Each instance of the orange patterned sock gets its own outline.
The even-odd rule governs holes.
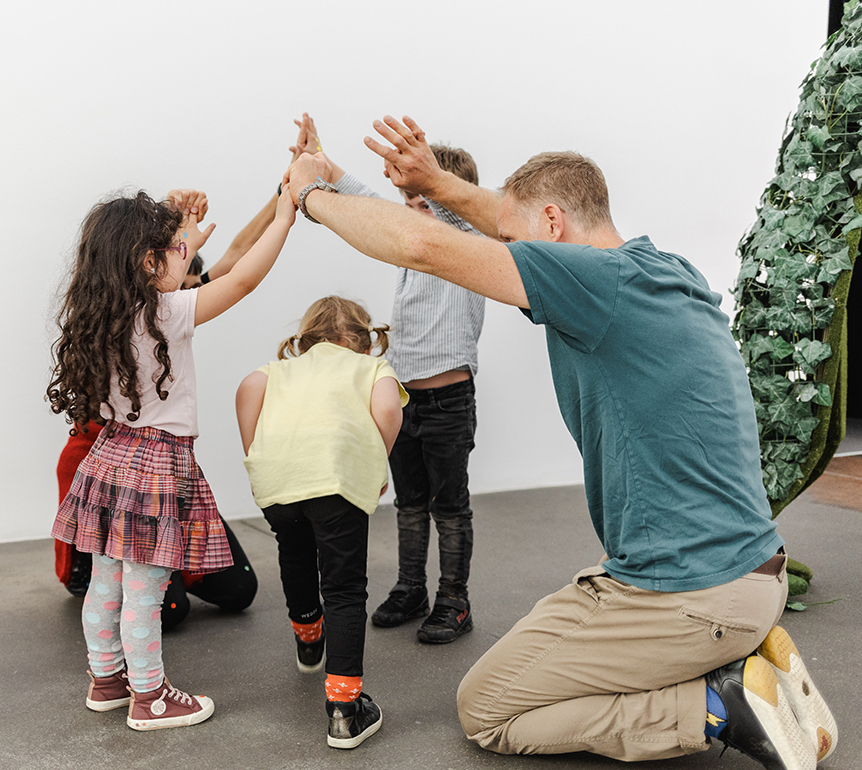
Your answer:
[[[325,684],[326,693],[328,701],[351,702],[357,699],[362,690],[362,678],[357,676],[340,676],[328,674]]]
[[[311,643],[316,641],[321,638],[323,618],[319,618],[316,622],[307,624],[302,624],[292,621],[291,624],[295,633],[300,640],[305,643]]]

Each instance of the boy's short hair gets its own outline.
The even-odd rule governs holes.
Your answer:
[[[440,167],[445,171],[450,172],[464,180],[478,186],[479,178],[476,164],[470,153],[460,148],[454,148],[444,144],[434,144],[430,146]]]
[[[194,257],[191,261],[187,274],[195,276],[200,276],[203,271],[203,259],[200,253],[196,253]]]

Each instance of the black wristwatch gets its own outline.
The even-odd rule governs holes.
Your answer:
[[[306,186],[300,193],[298,197],[298,205],[300,210],[305,217],[312,222],[320,224],[320,222],[312,217],[308,212],[305,203],[306,197],[312,190],[317,189],[325,190],[331,192],[338,193],[339,191],[335,186],[319,178],[316,181]]]

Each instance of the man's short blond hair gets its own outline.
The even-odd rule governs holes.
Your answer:
[[[564,213],[588,231],[607,226],[613,227],[606,183],[600,168],[589,158],[570,151],[558,152],[546,152],[533,156],[507,179],[501,189],[520,203],[544,205],[550,203],[558,205]]]
[[[479,178],[476,164],[470,153],[460,148],[455,148],[442,144],[434,144],[430,146],[440,167],[445,171],[450,172],[464,180],[478,186]]]

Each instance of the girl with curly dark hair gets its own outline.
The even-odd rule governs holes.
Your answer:
[[[95,206],[84,221],[74,272],[58,318],[61,333],[53,348],[55,365],[47,396],[53,412],[65,414],[74,431],[92,421],[105,426],[78,470],[57,515],[51,535],[92,556],[92,577],[83,608],[84,633],[89,655],[91,681],[85,705],[98,712],[129,705],[127,724],[137,731],[202,723],[213,713],[213,701],[205,696],[191,696],[171,686],[164,674],[161,653],[161,606],[172,570],[211,574],[232,565],[230,547],[213,495],[194,457],[193,444],[198,433],[195,374],[191,343],[195,327],[221,314],[254,289],[273,266],[296,216],[289,195],[280,197],[274,221],[228,274],[196,289],[178,292],[192,259],[215,228],[198,229],[208,205],[205,195],[193,190],[172,191],[170,201],[156,202],[144,192],[112,199]]]

